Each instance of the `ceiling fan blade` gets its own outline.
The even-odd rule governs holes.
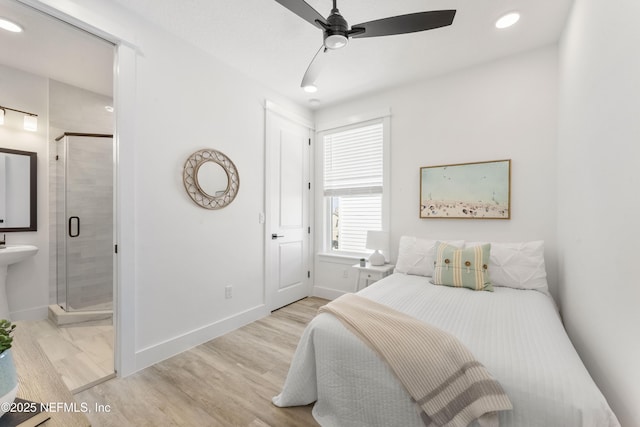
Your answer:
[[[313,85],[317,79],[320,73],[326,62],[328,56],[329,50],[323,45],[318,51],[311,62],[306,71],[301,83],[301,87],[303,88],[306,86]]]
[[[451,25],[457,10],[440,10],[438,11],[429,11],[403,15],[366,22],[352,26],[350,32],[354,38],[360,38],[402,34],[423,31]]]
[[[325,29],[315,21],[319,21],[326,24],[326,20],[323,16],[307,3],[303,0],[275,0],[280,4],[303,19],[321,29]]]

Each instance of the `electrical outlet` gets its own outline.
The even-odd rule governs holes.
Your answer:
[[[349,277],[349,273],[347,269],[344,269],[343,272],[343,278],[347,278]]]
[[[232,298],[232,285],[227,285],[225,288],[225,298],[228,299]]]

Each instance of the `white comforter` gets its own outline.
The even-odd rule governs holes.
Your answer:
[[[457,336],[500,382],[513,403],[514,410],[499,413],[500,426],[525,427],[529,426],[552,427],[596,427],[619,426],[618,421],[586,370],[565,332],[552,299],[540,292],[497,287],[493,293],[431,285],[426,277],[394,274],[361,291],[361,295],[423,320]],[[313,409],[314,418],[323,426],[402,427],[423,426],[414,403],[387,366],[373,351],[354,336],[331,314],[321,314],[312,320],[305,331],[298,346],[282,391],[273,401],[277,406],[305,405],[317,401]]]

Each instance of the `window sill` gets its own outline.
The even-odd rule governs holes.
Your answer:
[[[357,254],[353,253],[347,254],[341,254],[322,252],[317,254],[319,260],[325,262],[340,262],[347,263],[351,264],[356,263],[362,258],[368,259],[370,254]]]

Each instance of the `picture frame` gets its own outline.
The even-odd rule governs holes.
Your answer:
[[[420,167],[420,199],[419,214],[420,218],[484,219],[511,219],[511,159]]]

